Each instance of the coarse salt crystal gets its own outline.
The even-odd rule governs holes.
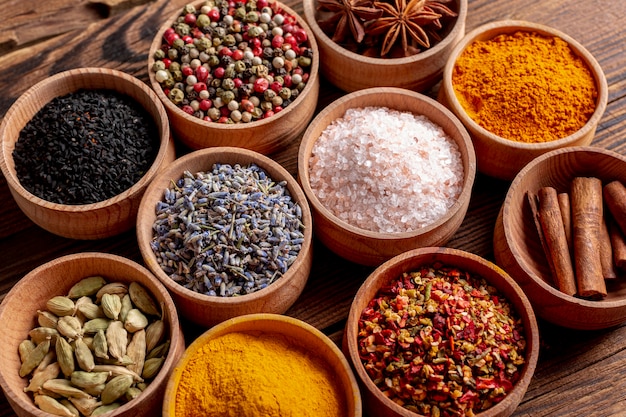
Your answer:
[[[429,225],[441,218],[456,201],[461,193],[464,171],[461,155],[457,144],[437,125],[424,116],[394,110],[384,107],[349,108],[343,117],[335,120],[324,130],[313,146],[309,170],[311,187],[321,203],[337,217],[354,226],[371,231],[394,233],[414,231]]]

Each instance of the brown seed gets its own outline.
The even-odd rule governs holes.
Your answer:
[[[75,299],[85,296],[91,296],[95,294],[106,284],[106,280],[100,276],[92,276],[83,279],[75,284],[71,287],[68,293],[68,297]]]
[[[128,342],[127,333],[122,322],[120,321],[112,321],[108,327],[105,333],[107,343],[109,350],[109,354],[113,357],[119,360],[123,358],[126,353],[127,345]]]
[[[132,386],[133,382],[133,378],[128,375],[120,375],[113,378],[107,382],[105,387],[101,395],[101,400],[104,406],[112,403],[124,395],[125,392]]]
[[[48,352],[50,347],[50,338],[41,343],[36,346],[28,355],[25,360],[21,365],[19,372],[20,377],[24,377],[32,372],[41,362],[44,358]]]
[[[130,297],[135,307],[142,311],[144,313],[149,315],[160,316],[160,312],[158,306],[152,297],[144,287],[140,284],[136,282],[132,282],[128,288]]]

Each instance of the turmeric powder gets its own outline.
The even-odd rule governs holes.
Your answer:
[[[346,406],[335,387],[335,379],[321,360],[294,346],[277,334],[228,333],[210,341],[200,348],[189,361],[182,373],[175,397],[175,417],[203,416],[214,417],[347,417]]]
[[[525,31],[519,31],[512,34],[504,34],[488,40],[472,42],[455,62],[452,78],[452,83],[457,99],[470,117],[483,128],[503,138],[523,142],[534,143],[552,141],[571,135],[584,126],[596,109],[597,90],[594,78],[587,64],[561,38]]]

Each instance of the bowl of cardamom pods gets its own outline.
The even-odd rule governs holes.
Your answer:
[[[487,23],[468,33],[453,49],[445,66],[438,100],[451,109],[469,131],[476,152],[478,171],[495,178],[511,181],[522,168],[535,158],[553,150],[565,147],[589,145],[593,141],[597,127],[605,111],[608,98],[608,86],[603,70],[594,57],[582,44],[567,34],[556,29],[539,23],[519,20],[505,20]]]
[[[464,36],[468,5],[467,0],[446,0],[432,1],[410,0],[347,1],[339,0],[303,0],[304,15],[318,42],[320,53],[320,73],[335,86],[346,92],[381,86],[398,87],[423,92],[428,90],[441,80],[444,65],[453,48]]]
[[[103,414],[130,417],[159,415],[167,379],[175,364],[184,352],[185,344],[174,303],[164,286],[144,267],[122,256],[93,252],[85,252],[57,258],[33,270],[21,279],[6,296],[0,306],[0,324],[4,330],[0,358],[0,385],[17,416],[86,416]]]

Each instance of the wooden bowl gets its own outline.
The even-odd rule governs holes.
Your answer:
[[[261,119],[248,123],[226,124],[205,121],[186,113],[180,108],[171,102],[156,79],[153,69],[155,51],[160,48],[165,30],[170,27],[180,14],[180,10],[173,14],[159,29],[150,47],[148,61],[148,69],[151,85],[159,98],[164,105],[169,116],[174,137],[193,150],[210,147],[229,146],[246,148],[264,154],[270,154],[280,150],[301,135],[314,114],[319,94],[320,82],[318,77],[319,65],[319,50],[315,39],[310,29],[304,20],[294,11],[280,2],[276,2],[288,13],[297,18],[298,23],[309,34],[308,42],[313,52],[313,58],[309,78],[305,87],[294,102],[281,111],[266,119]],[[190,3],[199,7],[204,4],[204,0],[200,0]]]
[[[146,265],[170,291],[182,316],[198,324],[209,327],[230,318],[245,314],[256,313],[283,313],[294,303],[303,290],[308,278],[312,263],[312,218],[306,198],[295,179],[278,163],[256,152],[240,148],[226,147],[217,147],[195,151],[178,159],[159,174],[147,190],[140,206],[137,223],[137,237],[140,250]],[[215,163],[248,165],[253,163],[265,170],[270,177],[277,182],[284,179],[287,183],[286,187],[293,200],[299,204],[302,210],[302,222],[305,226],[303,243],[295,261],[283,276],[265,288],[252,293],[233,297],[211,296],[195,292],[172,280],[161,267],[151,247],[151,241],[153,237],[153,225],[156,219],[155,208],[157,203],[163,199],[164,192],[171,182],[181,178],[185,170],[192,173],[210,171]]]
[[[163,407],[163,417],[176,417],[176,395],[182,375],[186,368],[192,366],[190,362],[200,349],[213,339],[232,333],[238,333],[274,335],[278,338],[286,340],[327,365],[327,369],[335,376],[335,383],[345,406],[344,416],[349,417],[360,417],[362,413],[362,408],[360,392],[356,380],[348,362],[334,342],[321,332],[312,326],[300,320],[290,317],[281,315],[261,313],[262,314],[251,314],[230,319],[210,329],[197,338],[187,349],[173,371],[167,385]]]
[[[605,110],[608,97],[608,88],[606,79],[601,67],[592,55],[579,43],[569,36],[553,28],[538,24],[522,21],[506,20],[486,24],[470,32],[455,46],[444,68],[443,79],[439,92],[438,100],[446,105],[461,121],[470,133],[477,156],[477,168],[480,172],[499,179],[510,180],[529,162],[538,156],[555,149],[572,146],[589,145],[593,140],[597,126]],[[478,124],[467,114],[457,98],[452,83],[453,69],[458,58],[469,45],[475,41],[482,41],[491,39],[498,35],[514,33],[518,31],[530,31],[543,35],[559,37],[568,43],[575,53],[586,62],[594,77],[598,94],[596,109],[586,124],[576,132],[564,138],[542,143],[527,143],[503,138],[489,131]]]
[[[131,229],[134,225],[139,203],[146,187],[159,170],[175,159],[174,144],[170,136],[169,123],[164,108],[152,90],[138,79],[117,70],[98,68],[80,68],[66,71],[44,79],[25,92],[9,109],[0,126],[0,138],[2,138],[2,147],[0,155],[0,167],[15,200],[26,216],[39,226],[52,233],[72,239],[99,239],[115,235]],[[122,193],[101,202],[81,205],[73,205],[59,204],[47,201],[32,194],[23,187],[18,179],[12,154],[21,131],[31,118],[50,101],[81,89],[104,89],[116,91],[129,96],[140,104],[153,118],[158,128],[160,142],[158,154],[151,167],[137,183]]]
[[[476,413],[476,417],[504,417],[512,414],[524,396],[535,370],[539,353],[539,334],[537,322],[530,303],[518,285],[502,269],[490,262],[476,255],[460,250],[438,247],[412,250],[395,257],[377,268],[366,280],[358,291],[351,306],[344,333],[343,349],[353,366],[363,393],[364,407],[370,413],[379,417],[417,417],[422,416],[397,404],[384,395],[367,374],[360,358],[357,344],[358,322],[363,310],[376,295],[379,289],[393,279],[400,277],[403,273],[415,271],[420,267],[437,263],[458,268],[483,278],[505,296],[516,312],[523,325],[526,342],[525,362],[518,381],[502,401],[481,412]]]
[[[455,0],[448,6],[458,14],[454,23],[445,37],[433,46],[425,51],[408,57],[398,58],[382,58],[368,57],[351,51],[337,44],[322,30],[317,22],[319,16],[317,0],[303,0],[304,15],[318,42],[321,56],[321,72],[327,80],[337,87],[347,92],[374,87],[384,86],[404,88],[421,92],[425,91],[440,81],[444,66],[453,48],[464,36],[468,5],[467,0]]]
[[[299,149],[298,160],[298,179],[312,207],[315,234],[328,248],[348,260],[365,265],[376,266],[396,255],[417,247],[442,245],[450,239],[461,225],[468,207],[475,176],[476,158],[469,136],[462,125],[451,112],[435,101],[421,94],[404,89],[389,87],[381,87],[362,90],[351,93],[333,102],[317,115],[305,132]],[[386,107],[403,112],[411,112],[417,115],[423,115],[442,128],[458,145],[464,169],[463,187],[458,199],[445,215],[433,223],[415,231],[398,233],[380,233],[356,227],[339,218],[323,205],[311,187],[310,180],[310,158],[315,142],[330,123],[344,115],[347,109],[367,106]]]
[[[45,310],[47,301],[54,296],[67,294],[72,286],[85,277],[97,275],[103,276],[109,282],[139,283],[145,287],[163,307],[163,319],[168,325],[168,336],[171,342],[168,354],[159,373],[137,399],[126,404],[107,415],[112,416],[153,416],[159,414],[168,377],[185,350],[185,341],[179,324],[178,315],[173,301],[169,294],[156,278],[143,266],[120,256],[101,253],[91,253],[87,252],[65,256],[49,262],[36,268],[21,279],[6,296],[0,306],[0,323],[3,329],[3,340],[0,357],[0,384],[11,406],[19,417],[48,417],[52,415],[42,411],[34,404],[32,397],[23,390],[28,384],[27,378],[21,378],[18,373],[21,364],[17,346],[27,338],[30,330],[37,326],[37,310]]]
[[[620,180],[626,184],[626,157],[611,151],[593,147],[572,147],[553,151],[538,157],[521,170],[512,182],[497,219],[494,234],[494,252],[497,263],[511,275],[527,294],[538,316],[557,325],[577,329],[598,329],[611,327],[626,321],[626,283],[622,278],[607,284],[608,296],[602,300],[587,300],[564,294],[552,285],[551,275],[526,199],[526,192],[536,193],[543,186],[552,186],[560,192],[569,191],[571,180],[578,176],[591,176],[599,178],[604,184],[613,180]]]

